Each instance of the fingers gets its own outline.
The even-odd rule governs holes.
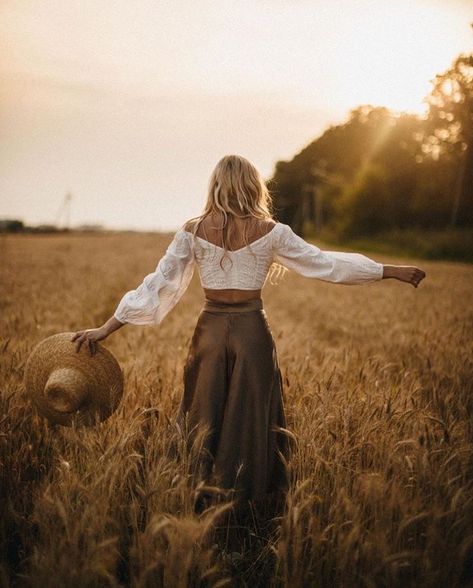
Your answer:
[[[80,337],[76,340],[76,344],[75,348],[76,352],[79,352],[80,349],[82,344],[83,343],[85,342],[87,338],[85,334],[83,334],[79,336]]]
[[[410,279],[410,283],[415,287],[417,288],[421,280],[424,279],[425,275],[426,275],[424,271],[419,268],[415,267],[414,269],[413,267],[413,272]]]
[[[95,354],[97,350],[95,341],[89,338],[87,331],[77,331],[71,338],[71,342],[75,342],[75,352],[79,352],[82,345],[84,343],[91,356]]]
[[[96,351],[96,342],[90,339],[87,340],[88,344],[89,351],[91,355],[94,355]]]
[[[83,339],[85,332],[83,331],[77,331],[77,332],[73,334],[71,338],[71,342],[76,342],[75,348],[77,353],[80,349]]]
[[[426,275],[424,271],[418,268],[416,268],[415,278],[416,282],[415,287],[417,287],[421,280],[424,279],[425,275]]]

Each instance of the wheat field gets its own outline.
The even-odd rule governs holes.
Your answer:
[[[452,587],[473,585],[473,304],[473,266],[370,254],[377,262],[419,265],[428,274],[418,288],[390,279],[357,286],[326,283],[289,272],[278,285],[267,284],[263,291],[265,308],[274,337],[283,379],[287,428],[293,434],[292,483],[284,511],[269,534],[259,534],[256,524],[239,550],[209,537],[227,507],[223,504],[196,515],[191,507],[195,481],[189,476],[187,458],[175,459],[168,450],[176,435],[173,419],[182,394],[182,368],[203,298],[197,274],[179,304],[158,327],[126,325],[103,342],[119,359],[125,378],[125,393],[117,412],[95,429],[53,427],[36,414],[23,386],[24,363],[35,344],[51,334],[100,326],[110,317],[124,292],[137,286],[156,265],[172,236],[168,235],[129,233],[3,235],[0,240],[1,362],[0,465],[1,469],[0,578],[1,586],[62,587],[222,587],[226,586],[337,587]]]

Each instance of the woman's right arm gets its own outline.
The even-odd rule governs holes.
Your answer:
[[[362,254],[353,252],[324,251],[314,245],[307,242],[295,233],[290,226],[280,223],[280,227],[273,242],[273,253],[274,261],[306,277],[316,278],[328,282],[347,284],[362,284],[381,280],[389,277],[410,283],[416,287],[425,276],[425,272],[414,266],[398,266],[382,264]]]
[[[421,280],[425,278],[426,274],[423,270],[415,266],[410,266],[392,265],[384,264],[383,278],[392,278],[412,284],[416,289]]]

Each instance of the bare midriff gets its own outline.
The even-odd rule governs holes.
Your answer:
[[[209,289],[203,288],[206,299],[221,302],[229,303],[240,302],[261,298],[262,289],[256,290],[226,289]]]

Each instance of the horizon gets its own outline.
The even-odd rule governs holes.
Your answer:
[[[347,3],[338,0],[327,6],[322,1],[289,3],[278,1],[201,3],[198,9],[181,0],[169,5],[144,0],[138,8],[118,0],[113,13],[89,0],[78,4],[49,0],[40,6],[26,0],[20,4],[7,1],[0,9],[3,90],[1,95],[0,128],[4,139],[0,148],[0,217],[21,219],[26,225],[54,224],[67,193],[71,193],[71,228],[84,224],[102,224],[106,230],[174,231],[189,217],[199,215],[205,203],[208,179],[215,164],[226,153],[239,153],[253,161],[267,181],[277,161],[290,159],[332,125],[345,121],[351,109],[364,104],[423,115],[432,77],[448,68],[459,53],[471,52],[471,7],[468,1],[454,0],[447,6],[439,0],[401,0],[395,5],[381,6],[372,0]]]

